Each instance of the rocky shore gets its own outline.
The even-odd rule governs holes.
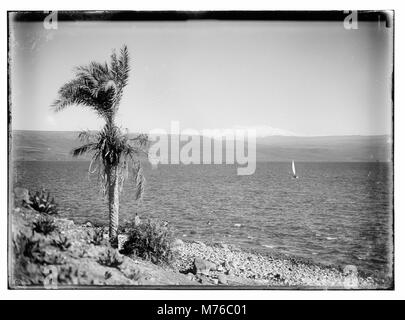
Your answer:
[[[199,241],[184,241],[176,238],[172,243],[173,261],[168,265],[156,265],[133,255],[129,256],[123,255],[116,249],[110,247],[108,243],[107,228],[101,230],[90,223],[83,225],[76,225],[72,220],[54,218],[56,229],[46,236],[32,231],[32,224],[41,216],[33,210],[22,207],[13,208],[10,216],[11,222],[11,241],[12,245],[9,284],[11,288],[55,286],[59,287],[118,286],[138,287],[173,286],[190,287],[211,286],[228,287],[287,288],[346,289],[368,289],[383,288],[381,284],[371,277],[365,277],[358,274],[355,266],[348,266],[344,268],[324,266],[288,257],[263,255],[259,253],[243,251],[239,248],[223,243],[206,244]],[[125,234],[120,237],[121,242],[125,242]]]
[[[207,245],[200,241],[188,242],[177,240],[176,248],[177,254],[175,265],[180,272],[186,273],[189,279],[198,281],[203,284],[215,284],[237,286],[259,286],[269,288],[293,288],[340,289],[373,289],[381,287],[372,277],[361,277],[354,266],[347,266],[342,269],[338,267],[323,266],[293,258],[281,258],[246,252],[236,247],[221,243]]]

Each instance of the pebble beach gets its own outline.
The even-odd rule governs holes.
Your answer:
[[[350,265],[343,268],[330,266],[324,266],[290,257],[274,257],[257,253],[243,251],[236,247],[221,243],[209,245],[199,241],[189,242],[177,240],[176,245],[177,256],[175,264],[179,271],[188,275],[190,279],[195,279],[204,284],[212,283],[217,284],[272,287],[286,287],[328,289],[374,289],[380,287],[376,280],[371,277],[364,277],[359,275],[356,268]]]

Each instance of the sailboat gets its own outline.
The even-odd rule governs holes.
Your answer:
[[[295,164],[293,159],[292,164],[292,166],[293,178],[298,179],[298,175],[296,175]]]

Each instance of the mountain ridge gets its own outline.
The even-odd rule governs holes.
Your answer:
[[[256,151],[256,159],[258,162],[277,161],[289,161],[293,159],[297,161],[334,161],[341,162],[362,161],[366,162],[385,161],[391,161],[392,157],[392,137],[389,135],[344,135],[342,136],[272,136],[257,138]],[[70,151],[81,144],[77,137],[79,131],[45,131],[23,130],[13,130],[11,133],[11,145],[12,149],[11,154],[14,161],[28,161],[32,160],[47,161],[59,161],[88,160],[90,157],[73,158]],[[227,147],[223,144],[223,155]],[[203,140],[208,137],[200,136]],[[130,135],[135,135],[135,133],[130,133]]]

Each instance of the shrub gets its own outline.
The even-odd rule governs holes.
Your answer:
[[[52,245],[56,247],[62,251],[64,251],[68,250],[71,246],[72,245],[71,243],[66,236],[63,235],[59,235],[58,239],[53,239],[52,241]]]
[[[126,221],[122,223],[121,223],[118,228],[118,232],[121,233],[127,233],[131,231],[135,226],[134,222]]]
[[[112,273],[110,271],[106,271],[104,275],[105,279],[106,280],[110,279],[112,277]]]
[[[13,271],[14,285],[43,285],[44,281],[47,276],[45,272],[46,265],[57,265],[63,263],[63,257],[57,254],[47,253],[45,239],[32,236],[28,236],[20,232],[13,241],[13,252],[14,256]]]
[[[44,258],[42,262],[43,264],[54,265],[61,265],[65,263],[66,262],[65,257],[64,257],[59,253],[46,253]]]
[[[134,281],[136,281],[140,280],[143,274],[142,273],[138,268],[137,270],[133,270],[129,273],[124,275],[128,278]]]
[[[43,245],[43,240],[39,238],[35,238],[31,236],[28,236],[20,232],[13,241],[14,253],[17,260],[22,259],[27,259],[34,262],[42,262],[46,253],[41,249]]]
[[[44,275],[41,270],[40,265],[32,262],[39,255],[41,255],[41,251],[39,249],[39,240],[29,237],[24,234],[18,234],[13,241],[13,269],[12,273],[13,285],[19,286],[24,285],[38,285],[43,284]]]
[[[47,244],[44,240],[44,238],[39,238],[32,236],[28,236],[22,233],[20,233],[13,242],[14,248],[14,252],[17,259],[22,258],[27,259],[33,263],[42,264],[53,264],[58,265],[63,263],[64,258],[60,254],[52,252],[49,252],[49,245],[47,248]]]
[[[123,263],[123,259],[121,255],[118,252],[118,251],[112,248],[108,248],[104,253],[102,253],[98,260],[98,262],[102,265],[110,267],[117,267]]]
[[[128,234],[128,238],[123,247],[123,253],[128,255],[130,254],[134,254],[142,258],[150,261],[156,264],[170,263],[173,257],[173,253],[171,247],[172,234],[167,223],[168,222],[160,222],[148,220],[148,221],[133,227]]]
[[[76,285],[85,284],[88,277],[87,273],[84,271],[79,270],[79,268],[75,266],[62,266],[58,268],[58,273],[57,280],[58,284],[65,285]]]
[[[90,243],[94,244],[95,245],[100,245],[106,243],[104,242],[108,242],[104,239],[104,227],[94,227],[90,232]]]
[[[41,190],[41,191],[34,194],[29,193],[29,202],[28,206],[38,212],[49,215],[57,215],[58,213],[58,209],[53,197],[52,196],[52,200],[50,197],[50,193],[48,191],[46,194],[45,190]]]
[[[33,222],[33,231],[46,235],[50,234],[51,233],[57,228],[55,224],[53,219],[47,216],[40,216],[37,220]]]

